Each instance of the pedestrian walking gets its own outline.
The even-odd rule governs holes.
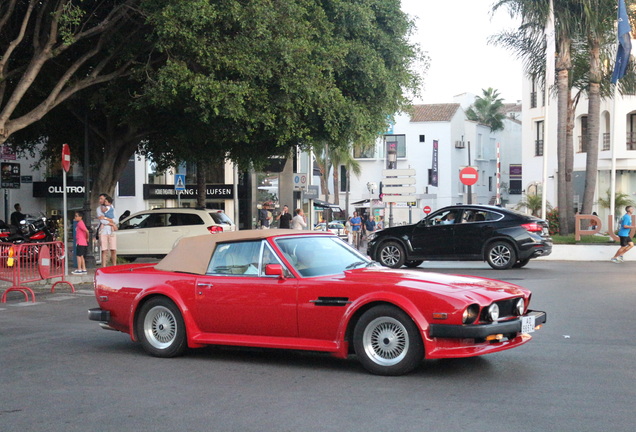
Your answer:
[[[353,216],[350,221],[351,225],[351,229],[353,234],[353,243],[356,248],[360,248],[360,241],[362,225],[362,221],[357,212],[354,212]]]
[[[634,210],[633,206],[627,206],[625,209],[626,212],[621,219],[619,224],[619,228],[617,234],[620,240],[620,247],[614,256],[611,261],[615,263],[622,263],[624,260],[623,255],[632,248],[633,248],[634,244],[630,235],[632,227],[632,215]]]

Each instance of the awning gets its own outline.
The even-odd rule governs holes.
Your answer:
[[[352,205],[361,206],[368,206],[370,201],[369,199],[366,199],[358,201],[352,203]]]
[[[325,201],[314,199],[313,202],[314,207],[326,208],[330,208],[336,211],[342,212],[340,211],[342,211],[339,205],[329,203]]]

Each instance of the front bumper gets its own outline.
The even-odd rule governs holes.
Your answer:
[[[522,322],[521,317],[511,320],[489,324],[469,325],[457,325],[431,324],[429,327],[429,336],[432,338],[460,338],[483,339],[489,336],[497,334],[509,334],[521,332]],[[545,312],[539,311],[528,311],[527,316],[535,316],[535,325],[540,325],[546,322],[547,316]]]

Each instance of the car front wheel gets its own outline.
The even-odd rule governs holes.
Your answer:
[[[493,269],[502,270],[511,268],[516,262],[516,252],[509,243],[502,241],[498,241],[491,244],[486,251],[486,259],[488,263]]]
[[[384,305],[375,307],[365,312],[355,326],[353,343],[355,351],[361,363],[369,372],[379,375],[400,375],[408,373],[418,366],[423,358],[423,343],[418,328],[408,315],[394,306]]]
[[[404,250],[401,245],[396,242],[387,242],[381,245],[377,253],[378,257],[377,261],[384,266],[392,268],[399,268],[403,266],[405,261],[405,255]]]
[[[167,358],[182,355],[186,348],[186,334],[184,321],[178,308],[171,300],[163,297],[156,297],[151,299],[143,305],[138,316],[136,325],[139,339],[144,349],[153,356]]]

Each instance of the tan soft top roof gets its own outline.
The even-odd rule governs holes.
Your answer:
[[[205,275],[213,252],[217,243],[222,243],[230,241],[247,240],[260,240],[274,236],[288,234],[303,234],[307,235],[318,234],[325,234],[325,232],[313,233],[309,231],[282,229],[270,229],[266,230],[247,230],[221,233],[182,238],[174,249],[167,254],[154,268],[164,271],[181,272]]]

